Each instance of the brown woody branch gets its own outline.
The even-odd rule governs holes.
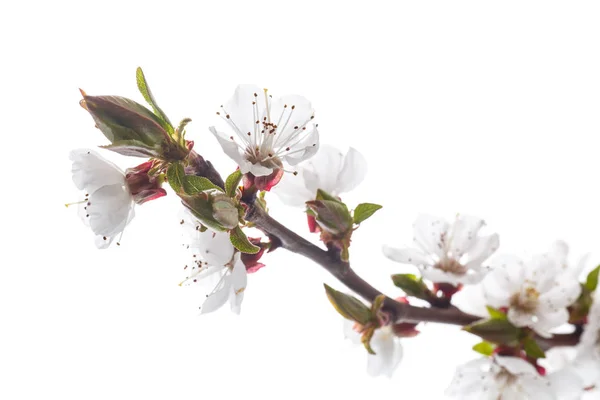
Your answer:
[[[289,251],[302,255],[320,265],[350,289],[367,301],[371,302],[382,293],[367,282],[354,272],[349,263],[341,261],[338,252],[326,251],[309,242],[274,219],[262,208],[255,201],[254,192],[241,200],[249,207],[246,212],[245,219]],[[457,307],[439,308],[433,307],[429,308],[412,306],[408,304],[398,302],[386,296],[383,309],[390,314],[392,320],[397,323],[406,322],[410,323],[431,322],[464,326],[481,319],[477,316],[462,312]],[[560,334],[548,339],[539,337],[535,337],[544,350],[557,346],[573,346],[579,342],[581,331],[570,334]],[[209,161],[195,154],[196,169],[195,174],[206,177],[223,188],[223,180]]]

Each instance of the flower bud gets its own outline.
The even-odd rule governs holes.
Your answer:
[[[215,220],[221,224],[224,228],[231,229],[238,226],[239,222],[239,211],[233,199],[222,193],[211,193],[212,207],[212,214]]]
[[[243,253],[241,255],[241,259],[244,264],[246,268],[247,273],[252,273],[256,272],[260,269],[266,265],[260,262],[259,261],[264,254],[265,250],[269,248],[269,243],[263,243],[260,238],[248,238],[251,243],[261,249],[255,254]]]
[[[148,173],[153,166],[154,162],[152,161],[148,161],[135,167],[127,169],[125,173],[126,182],[130,192],[134,200],[137,204],[142,204],[146,202],[166,195],[166,191],[162,187],[162,181],[159,177],[149,175]]]

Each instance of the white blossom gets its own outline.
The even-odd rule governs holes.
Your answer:
[[[218,113],[228,125],[231,133],[225,133],[217,130],[213,125],[210,129],[227,155],[238,164],[242,173],[250,173],[257,177],[270,175],[282,169],[282,160],[293,166],[311,157],[318,151],[319,137],[316,127],[309,126],[314,119],[314,112],[309,101],[301,96],[291,95],[272,100],[266,89],[260,89],[253,85],[239,85],[231,99],[223,105]]]
[[[397,248],[389,246],[384,246],[383,251],[386,256],[396,262],[415,265],[421,269],[423,277],[437,283],[464,284],[472,284],[480,282],[488,271],[482,265],[497,249],[499,245],[499,238],[497,234],[482,235],[478,233],[485,224],[483,220],[476,217],[465,215],[458,215],[454,223],[450,224],[442,218],[423,214],[418,217],[413,226],[413,238],[416,248]]]
[[[107,248],[117,236],[121,235],[126,226],[134,216],[134,199],[130,192],[126,181],[124,172],[115,165],[92,150],[86,149],[77,149],[70,152],[70,158],[72,162],[72,176],[75,186],[86,193],[85,200],[79,202],[79,212],[85,222],[91,229],[96,236],[95,242],[98,248]]]
[[[233,312],[239,314],[247,283],[247,275],[245,265],[240,259],[240,255],[230,242],[229,235],[225,232],[216,232],[209,230],[201,232],[200,223],[189,211],[185,210],[182,225],[189,235],[189,242],[187,246],[193,251],[192,261],[185,266],[187,276],[179,285],[194,285],[199,286],[207,292],[205,301],[200,308],[201,314],[210,313],[220,308],[228,301]]]
[[[391,326],[384,326],[376,330],[370,342],[371,347],[376,354],[371,354],[367,353],[367,371],[370,376],[385,376],[391,378],[393,374],[402,360],[403,352],[401,341],[393,332]],[[344,319],[344,336],[354,344],[362,347],[361,338],[361,334],[355,330],[356,324],[352,321]]]
[[[567,307],[577,300],[581,290],[580,284],[575,276],[569,272],[565,272],[562,266],[553,255],[545,254],[535,256],[527,262],[513,256],[498,257],[492,261],[493,270],[483,282],[484,292],[488,305],[498,308],[508,308],[507,316],[510,322],[519,327],[529,327],[535,330],[541,336],[550,337],[552,329],[565,324],[569,318]]]
[[[317,190],[320,189],[334,196],[353,190],[363,181],[367,171],[367,164],[363,155],[351,146],[345,155],[335,147],[328,145],[322,145],[315,156],[298,166],[297,176],[288,176],[281,180],[274,190],[284,203],[291,206],[305,206],[305,202],[315,199]]]
[[[582,382],[577,375],[569,371],[561,371],[546,377],[539,374],[534,366],[521,358],[495,355],[497,356],[477,359],[458,367],[453,380],[446,392],[448,396],[463,400],[573,400],[580,399],[583,393]]]
[[[596,290],[594,300],[585,325],[577,350],[577,355],[574,363],[582,376],[587,386],[595,386],[600,394],[600,298]]]

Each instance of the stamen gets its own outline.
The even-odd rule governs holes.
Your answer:
[[[265,96],[266,110],[269,124],[270,122],[271,124],[270,107],[269,109],[268,94],[268,89],[265,88],[264,91]]]
[[[81,201],[69,203],[65,203],[65,207],[68,208],[68,207],[73,205],[82,204],[88,202],[88,199],[87,198]]]

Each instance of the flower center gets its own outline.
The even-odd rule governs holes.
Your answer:
[[[502,367],[495,377],[496,380],[501,387],[505,387],[513,385],[517,380],[518,378],[514,374],[510,373],[507,369]]]
[[[522,312],[531,313],[536,310],[540,294],[535,288],[531,287],[527,287],[525,290],[518,293],[513,294],[510,300],[510,306]]]
[[[459,275],[463,275],[468,271],[465,267],[456,260],[454,258],[444,257],[439,262],[434,265],[434,267],[443,271]]]

